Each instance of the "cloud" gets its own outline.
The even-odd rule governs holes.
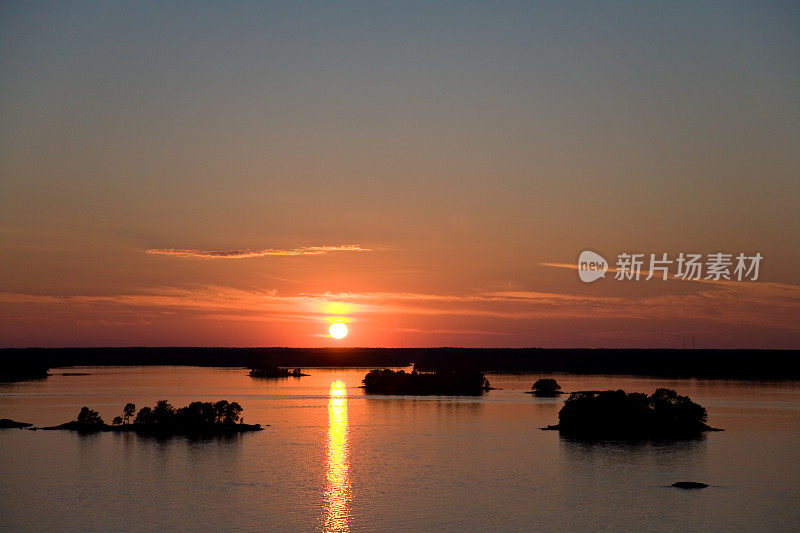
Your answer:
[[[507,332],[483,330],[451,329],[429,329],[415,328],[393,327],[379,327],[380,330],[402,333],[438,334],[470,335],[485,336],[507,336],[512,334]]]
[[[479,292],[468,294],[434,294],[403,292],[309,293],[282,294],[274,290],[248,290],[221,286],[169,287],[142,289],[125,294],[91,295],[43,295],[0,292],[0,318],[17,321],[45,316],[57,309],[80,315],[90,314],[110,319],[115,312],[129,312],[138,320],[180,315],[232,321],[324,321],[333,314],[342,314],[332,303],[347,306],[347,316],[356,321],[368,320],[372,317],[385,317],[395,321],[398,317],[453,317],[444,322],[430,322],[430,328],[438,332],[462,330],[454,324],[464,324],[464,330],[492,334],[492,328],[474,328],[474,318],[481,317],[508,321],[510,328],[519,321],[561,319],[582,321],[601,320],[634,320],[662,324],[691,321],[742,326],[746,329],[761,328],[800,332],[800,325],[796,319],[800,312],[800,285],[760,282],[693,284],[697,290],[687,293],[629,297],[530,291]]]
[[[357,244],[348,244],[346,245],[333,245],[302,247],[290,249],[263,249],[259,250],[247,249],[219,250],[182,249],[166,248],[145,249],[145,254],[207,259],[236,259],[272,256],[290,256],[323,255],[333,252],[372,252],[372,249],[362,247]]]
[[[682,277],[667,273],[667,280],[693,282],[711,284],[742,283],[739,281],[721,279],[717,280],[704,278]],[[646,280],[650,276],[657,281],[662,279],[663,273],[659,271],[651,271],[642,267],[639,273],[639,281]],[[559,263],[539,262],[539,266],[578,270],[580,265],[567,263]],[[606,272],[614,274],[620,272],[620,270],[609,266]]]

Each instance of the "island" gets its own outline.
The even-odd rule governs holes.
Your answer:
[[[528,394],[532,394],[538,397],[555,397],[564,393],[560,390],[561,387],[554,378],[543,378],[536,381],[531,388],[533,390],[525,392]]]
[[[0,382],[9,382],[47,378],[49,374],[49,365],[44,362],[36,360],[31,360],[21,357],[9,357],[2,360],[0,364]]]
[[[393,395],[468,395],[477,396],[491,389],[489,382],[481,371],[467,370],[446,370],[440,369],[435,372],[419,372],[415,370],[409,373],[402,370],[394,371],[390,369],[374,369],[369,372],[362,381],[366,393]]]
[[[300,368],[295,368],[292,370],[285,368],[274,366],[262,366],[258,368],[251,368],[249,375],[250,377],[259,378],[273,378],[294,377],[309,376],[301,372]]]
[[[13,420],[4,418],[5,419],[0,419],[0,429],[25,428],[33,427],[31,423],[18,422]]]
[[[622,390],[594,391],[585,391],[573,392],[564,404],[559,413],[559,424],[540,429],[547,430],[556,430],[566,436],[590,439],[690,439],[699,437],[704,431],[722,431],[706,425],[707,415],[706,409],[686,396],[678,395],[673,389],[659,388],[650,396],[640,393],[627,393]]]
[[[195,434],[225,434],[263,430],[261,424],[246,424],[241,416],[243,409],[238,403],[221,400],[215,403],[196,401],[177,409],[165,400],[159,400],[154,407],[142,407],[135,416],[136,408],[134,403],[126,403],[121,415],[114,418],[112,424],[106,424],[97,412],[83,406],[75,420],[56,426],[41,428],[45,430],[70,430],[82,432],[100,432],[104,431],[121,432],[131,431],[139,433],[163,435],[180,434],[188,435]]]

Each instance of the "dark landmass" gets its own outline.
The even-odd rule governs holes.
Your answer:
[[[294,368],[299,367],[394,367],[414,365],[418,371],[434,371],[438,369],[465,369],[486,372],[524,372],[635,375],[671,378],[739,379],[760,380],[800,380],[800,350],[687,350],[665,349],[545,349],[533,348],[511,349],[423,348],[193,348],[131,348],[14,348],[0,349],[0,380],[46,377],[48,368],[76,366],[133,365],[176,365],[241,367],[254,369],[270,366]]]
[[[487,372],[524,372],[633,375],[674,378],[734,379],[762,380],[800,380],[800,350],[729,350],[627,349],[478,349],[438,348],[420,352],[414,356],[415,367],[419,370],[434,370],[440,367],[460,367],[477,368]]]
[[[407,366],[411,365],[410,351],[398,349],[356,348],[322,348],[316,349],[294,348],[221,348],[187,347],[127,347],[123,348],[8,348],[0,349],[0,369],[22,361],[34,362],[46,368],[78,366],[126,366],[155,365],[240,367],[254,369],[270,366],[290,368],[319,366],[324,367],[366,367]]]
[[[263,430],[261,424],[245,424],[241,418],[242,408],[238,403],[222,400],[215,403],[207,402],[192,402],[187,406],[176,409],[165,400],[161,400],[153,407],[144,407],[133,417],[135,405],[130,403],[125,406],[121,416],[116,417],[111,425],[105,423],[97,412],[83,406],[75,420],[56,426],[41,428],[45,430],[72,430],[86,433],[107,431],[118,432],[133,432],[160,435],[171,435],[222,434]]]
[[[308,374],[302,373],[300,368],[295,368],[292,370],[275,366],[266,366],[264,367],[251,369],[249,373],[249,377],[260,378],[273,378],[296,377],[308,376]]]
[[[393,395],[480,395],[485,391],[491,389],[489,382],[480,371],[440,371],[433,373],[423,373],[415,372],[407,373],[403,370],[395,371],[389,369],[377,370],[369,371],[363,380],[365,392],[369,393]]]
[[[8,382],[37,379],[43,379],[48,376],[49,366],[44,360],[44,358],[29,358],[23,355],[13,355],[9,357],[5,354],[5,350],[0,350],[0,382]]]
[[[145,425],[134,423],[122,426],[104,424],[89,426],[82,425],[75,421],[71,421],[57,426],[45,427],[40,429],[47,430],[72,430],[86,433],[95,432],[134,432],[143,434],[164,435],[198,435],[221,434],[261,431],[263,427],[259,424],[250,424],[240,423],[219,425],[221,424],[193,426],[165,426]]]
[[[9,419],[0,419],[0,429],[21,428],[27,428],[33,425],[30,423],[17,422]]]
[[[556,397],[565,393],[560,390],[561,386],[553,378],[544,378],[536,381],[532,387],[532,391],[527,391],[528,394],[533,394],[537,397]]]
[[[90,373],[74,372],[64,372],[59,375],[64,376],[86,376],[91,375]]]
[[[696,482],[678,481],[680,482],[673,483],[672,486],[677,488],[686,489],[700,489],[710,486],[704,483]]]
[[[559,413],[559,424],[541,429],[558,430],[562,435],[588,439],[673,439],[696,438],[706,431],[721,431],[706,425],[707,411],[701,406],[691,401],[688,397],[678,395],[674,390],[659,388],[650,396],[640,393],[626,393],[621,390],[573,392],[564,404]]]

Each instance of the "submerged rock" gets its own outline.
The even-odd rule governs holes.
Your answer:
[[[710,486],[704,483],[687,481],[680,481],[672,484],[673,487],[684,489],[700,489]]]

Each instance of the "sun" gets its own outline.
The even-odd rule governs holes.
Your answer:
[[[347,396],[346,385],[342,380],[336,380],[331,383],[330,388],[330,396],[333,397],[340,396]]]
[[[331,325],[329,329],[330,336],[336,339],[341,339],[348,335],[348,329],[345,324],[340,322],[336,322]]]

